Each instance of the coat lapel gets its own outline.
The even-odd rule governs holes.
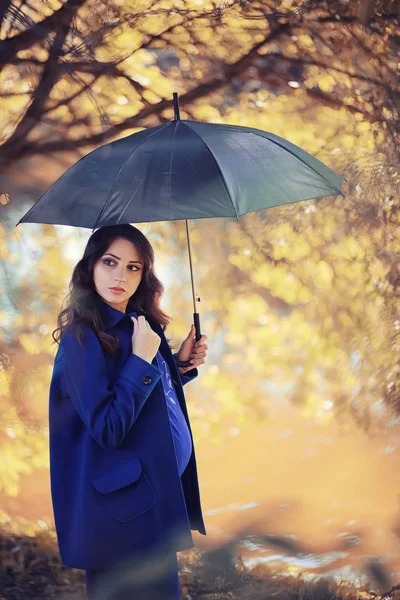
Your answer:
[[[166,359],[170,369],[173,381],[178,387],[179,390],[182,385],[179,375],[178,369],[167,340],[163,330],[160,324],[149,317],[145,317],[152,329],[160,336],[161,340],[159,348],[164,358]],[[133,316],[137,318],[138,314],[135,311],[124,313],[116,309],[107,303],[102,301],[100,305],[103,318],[104,325],[106,329],[114,327],[122,318]],[[156,358],[155,356],[151,364],[158,366]]]

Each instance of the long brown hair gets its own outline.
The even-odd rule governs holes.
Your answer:
[[[98,338],[103,349],[106,354],[114,354],[120,346],[118,338],[104,331],[104,326],[100,308],[102,302],[95,288],[93,277],[94,266],[116,238],[125,238],[134,244],[144,264],[142,279],[135,293],[130,297],[126,308],[126,312],[136,311],[138,316],[143,315],[150,320],[156,321],[165,331],[172,318],[160,309],[159,305],[164,292],[164,287],[162,283],[156,276],[154,270],[154,252],[151,244],[140,230],[129,224],[119,224],[121,225],[105,226],[98,229],[89,237],[83,256],[75,266],[69,286],[69,293],[64,300],[67,304],[57,317],[57,328],[51,333],[55,343],[59,343],[65,328],[77,324],[77,338],[80,344],[85,324],[89,326]],[[177,348],[170,344],[171,339],[166,338],[171,349]]]

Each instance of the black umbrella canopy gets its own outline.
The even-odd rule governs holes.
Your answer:
[[[285,204],[332,195],[342,195],[341,186],[344,178],[302,149],[280,137],[265,131],[248,127],[200,122],[180,119],[178,97],[174,92],[175,119],[171,122],[147,129],[102,146],[85,156],[67,170],[41,197],[17,224],[27,222],[67,225],[92,229],[125,223],[178,220],[185,220],[189,255],[196,334],[196,341],[201,339],[200,319],[197,313],[188,223],[188,219],[234,217],[238,220],[244,214]],[[181,362],[178,366],[189,366],[190,362]]]
[[[247,213],[304,200],[339,194],[343,196],[341,185],[344,178],[302,149],[280,137],[265,131],[248,127],[200,122],[180,119],[177,96],[175,93],[175,118],[171,122],[147,129],[102,146],[86,155],[65,172],[42,196],[18,223],[27,222],[48,223],[93,228],[124,223],[226,217],[238,218]]]

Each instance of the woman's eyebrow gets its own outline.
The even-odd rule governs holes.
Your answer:
[[[120,260],[120,257],[117,256],[111,253],[105,253],[108,255],[112,256],[117,259]],[[129,261],[129,263],[138,263],[142,265],[142,262],[138,261]]]

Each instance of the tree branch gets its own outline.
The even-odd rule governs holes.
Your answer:
[[[87,137],[79,139],[59,140],[48,142],[40,145],[27,143],[24,147],[18,148],[18,157],[41,153],[45,154],[105,143],[126,129],[145,126],[145,119],[151,115],[159,116],[165,109],[171,107],[171,99],[163,99],[162,101],[145,107],[134,116],[126,119],[120,123],[114,125],[106,131]],[[286,23],[278,26],[250,49],[247,54],[234,63],[226,66],[223,74],[201,84],[179,97],[179,102],[182,107],[211,92],[226,86],[232,78],[242,73],[250,66],[252,61],[258,54],[258,50],[267,43],[276,39],[290,29]],[[15,157],[15,149],[9,140],[3,147],[3,156],[0,163],[7,164]]]
[[[339,108],[344,107],[350,112],[354,114],[359,113],[370,118],[371,117],[371,113],[363,109],[359,106],[349,104],[342,101],[341,99],[323,91],[318,87],[311,88],[303,88],[310,97],[318,98],[316,99],[321,100],[328,106],[330,106],[333,108]]]
[[[3,26],[3,22],[5,21],[5,17],[7,12],[8,11],[11,4],[11,0],[3,0],[0,4],[0,32]]]
[[[6,153],[8,148],[12,148],[14,153],[18,153],[23,147],[27,136],[32,129],[39,121],[41,117],[43,107],[58,75],[58,61],[61,54],[64,42],[70,27],[69,22],[58,29],[39,83],[32,98],[32,101],[24,116],[11,137],[3,146]]]
[[[306,57],[294,57],[286,56],[280,53],[269,53],[265,58],[278,58],[295,64],[300,63],[305,66],[309,65],[318,66],[328,71],[330,70],[347,75],[351,78],[361,80],[385,88],[387,91],[392,89],[384,80],[380,80],[360,73],[352,73],[345,69],[327,64],[321,61]]]
[[[84,4],[87,0],[68,0],[60,9],[33,26],[31,28],[4,40],[0,40],[0,69],[14,58],[19,51],[26,49],[46,38],[50,32],[54,31],[69,25],[78,8]]]

